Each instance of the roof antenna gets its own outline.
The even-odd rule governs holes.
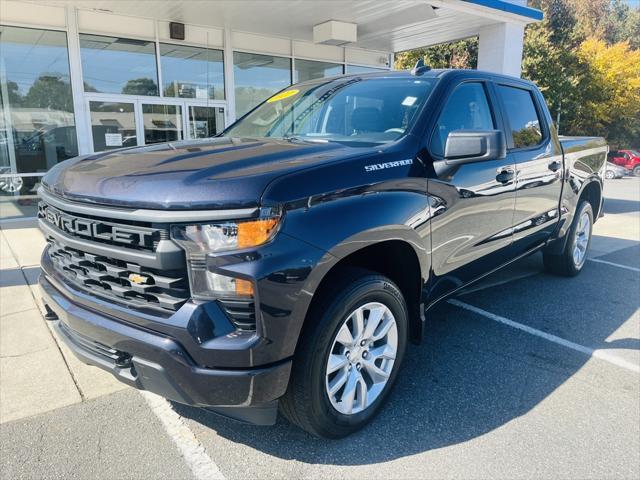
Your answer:
[[[431,70],[431,67],[427,66],[424,62],[424,58],[420,58],[416,63],[414,67],[411,71],[411,75],[417,76],[422,75],[422,74]]]

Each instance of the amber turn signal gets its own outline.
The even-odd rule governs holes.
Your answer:
[[[252,221],[238,222],[237,226],[238,230],[237,243],[237,248],[246,248],[263,244],[273,235],[274,231],[278,224],[278,218],[269,218],[265,219],[260,219]]]

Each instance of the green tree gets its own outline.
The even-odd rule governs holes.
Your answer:
[[[21,105],[23,98],[19,91],[19,87],[17,83],[13,81],[8,80],[6,83],[7,97],[9,101],[9,105],[15,108],[16,107]]]
[[[478,37],[474,37],[464,40],[417,49],[396,54],[395,69],[408,69],[413,67],[419,58],[424,58],[426,64],[434,68],[477,68],[478,50]]]
[[[126,83],[122,90],[123,94],[135,95],[156,96],[158,95],[158,87],[155,81],[150,78],[139,78],[130,80]]]
[[[70,84],[64,80],[62,76],[51,74],[40,76],[31,86],[25,96],[21,106],[32,108],[39,108],[51,110],[60,110],[68,112],[73,112],[73,102]]]

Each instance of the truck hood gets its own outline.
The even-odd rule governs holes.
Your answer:
[[[266,187],[274,178],[296,170],[312,167],[320,163],[362,155],[370,149],[349,147],[340,144],[268,139],[243,139],[222,137],[210,139],[161,144],[145,147],[137,147],[71,159],[56,166],[43,178],[42,185],[51,193],[72,200],[114,206],[155,209],[196,209],[239,208],[257,206]]]

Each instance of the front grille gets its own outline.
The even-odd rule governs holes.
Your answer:
[[[65,335],[74,343],[80,347],[100,357],[116,366],[123,367],[127,367],[131,365],[131,355],[125,352],[120,351],[101,343],[91,339],[75,331],[62,322],[60,322],[60,328]]]
[[[148,251],[155,251],[160,241],[169,239],[169,232],[167,227],[162,227],[143,225],[139,222],[121,221],[117,223],[98,217],[86,215],[73,214],[56,208],[41,201],[38,206],[38,218],[47,223],[57,231],[74,238],[97,243],[117,246],[124,249]]]
[[[239,330],[250,331],[256,331],[256,323],[255,304],[253,300],[218,300],[218,302],[224,312],[231,321]]]
[[[160,272],[134,263],[81,251],[61,244],[52,237],[48,237],[49,255],[56,270],[70,283],[101,296],[142,306],[158,307],[170,311],[176,311],[186,302],[189,297],[188,279],[184,270],[164,271]]]

